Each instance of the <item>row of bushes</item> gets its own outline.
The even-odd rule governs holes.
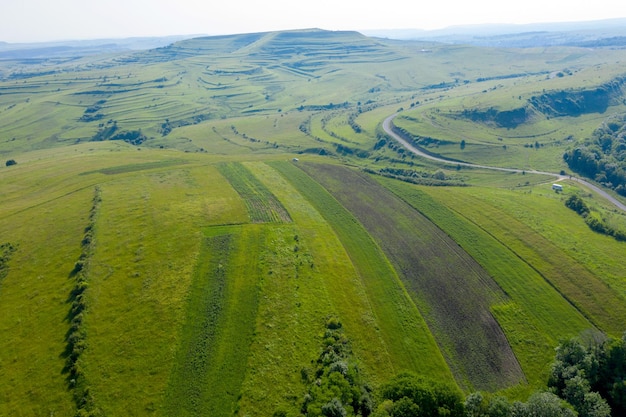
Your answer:
[[[442,170],[437,170],[434,174],[412,170],[389,168],[383,168],[377,171],[369,168],[363,168],[364,172],[372,174],[380,175],[384,177],[395,179],[413,184],[429,186],[451,186],[464,187],[469,185],[459,180],[454,180],[446,176]]]
[[[497,394],[474,392],[464,397],[458,387],[442,382],[429,380],[408,372],[400,373],[376,390],[370,388],[361,373],[339,320],[334,316],[327,321],[320,355],[310,368],[302,368],[301,373],[302,380],[308,387],[300,412],[306,417],[422,417],[533,417],[542,416],[565,417],[606,417],[626,415],[626,334],[622,339],[613,340],[598,332],[588,334],[584,343],[581,338],[562,342],[556,350],[555,360],[551,366],[547,390],[534,392],[526,402],[509,400]],[[274,413],[273,417],[285,417],[292,414],[279,410]]]
[[[69,298],[71,306],[68,315],[70,327],[66,336],[66,368],[68,384],[73,393],[74,399],[78,409],[78,416],[93,416],[93,400],[89,392],[85,378],[81,368],[81,356],[86,347],[86,334],[83,323],[85,311],[87,307],[85,293],[88,287],[88,279],[89,261],[94,249],[94,230],[97,215],[101,201],[101,194],[100,187],[95,187],[93,202],[88,221],[81,244],[82,250],[71,274],[75,278],[75,283]]]
[[[0,244],[0,282],[8,273],[8,263],[12,254],[14,253],[17,248],[16,246],[8,242],[6,243]]]
[[[576,195],[572,195],[565,201],[565,205],[572,210],[576,212],[584,218],[585,222],[593,231],[613,237],[619,241],[626,241],[626,232],[616,229],[597,216],[591,213],[590,209],[581,197]]]
[[[371,388],[364,382],[357,363],[353,356],[349,341],[344,334],[341,323],[336,317],[332,317],[327,321],[321,353],[311,368],[302,368],[301,373],[303,381],[309,386],[302,405],[302,414],[309,416],[320,416],[335,417],[358,416],[367,417],[372,413],[373,405],[371,394]]]

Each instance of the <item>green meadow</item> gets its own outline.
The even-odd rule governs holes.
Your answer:
[[[454,386],[467,395],[478,390],[525,402],[534,391],[545,389],[555,348],[562,340],[586,334],[620,337],[626,329],[626,272],[622,260],[626,242],[595,231],[564,203],[572,194],[583,198],[596,217],[616,230],[626,230],[626,214],[604,198],[564,175],[562,193],[550,188],[561,170],[569,172],[562,155],[613,115],[624,113],[623,49],[542,48],[508,49],[369,38],[357,33],[307,30],[197,38],[149,51],[97,55],[64,61],[0,60],[0,366],[0,415],[269,416],[321,415],[323,407],[311,406],[311,395],[326,386],[323,364],[350,377],[376,409],[381,387],[404,371]],[[596,107],[577,102],[572,114],[554,115],[548,107],[549,96],[612,88]],[[397,112],[393,124],[422,149],[452,161],[444,164],[413,155],[384,132],[381,121]],[[523,170],[507,172],[458,165],[458,161]],[[349,351],[349,360],[334,353],[336,342]],[[364,415],[353,403],[346,415]],[[333,397],[346,397],[337,384]]]

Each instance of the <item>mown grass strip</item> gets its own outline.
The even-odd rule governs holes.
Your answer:
[[[230,416],[235,410],[241,384],[246,372],[247,356],[253,333],[258,301],[258,292],[256,267],[254,263],[246,262],[244,254],[257,255],[263,240],[261,228],[219,227],[207,229],[189,291],[186,320],[182,330],[181,341],[167,390],[165,407],[167,415],[186,416],[204,415],[219,416]]]
[[[368,233],[349,211],[348,211],[318,183],[303,171],[289,162],[274,162],[269,164],[286,178],[299,193],[307,199],[323,217],[333,229],[346,250],[364,285],[370,305],[377,319],[377,329],[383,339],[389,353],[389,357],[394,369],[387,370],[390,374],[395,371],[410,370],[438,379],[453,380],[452,375],[431,333],[415,305],[411,300],[391,265]]]
[[[524,376],[502,330],[492,315],[490,306],[506,301],[506,296],[486,272],[464,251],[452,240],[431,222],[367,175],[342,166],[315,164],[302,164],[303,168],[317,180],[359,220],[378,243],[395,268],[427,322],[458,381],[468,389],[500,389],[524,380]]]
[[[90,171],[86,171],[79,174],[80,175],[87,175],[97,173],[108,175],[113,175],[140,171],[161,168],[165,168],[188,163],[183,160],[164,160],[162,161],[158,161],[142,163],[130,164],[116,166]]]
[[[191,286],[187,308],[187,318],[182,331],[182,340],[173,374],[169,384],[167,407],[171,415],[198,415],[207,408],[206,404],[211,393],[207,377],[207,371],[213,359],[213,351],[217,342],[218,324],[223,312],[227,276],[225,266],[228,262],[233,237],[230,233],[224,235],[205,238],[201,250]]]
[[[378,180],[425,215],[449,235],[487,270],[509,297],[512,301],[492,306],[493,312],[504,329],[528,380],[534,386],[542,386],[547,376],[547,367],[553,358],[553,349],[558,343],[559,339],[571,337],[592,326],[589,322],[530,266],[524,260],[478,225],[463,217],[462,212],[452,210],[431,196],[427,191],[432,191],[396,181],[382,178]],[[489,217],[500,216],[491,207],[484,206],[480,207]],[[467,209],[467,202],[462,206]]]
[[[218,167],[221,173],[228,179],[231,184],[244,200],[249,213],[250,219],[253,223],[274,223],[291,222],[291,217],[287,211],[271,192],[268,188],[263,185],[248,169],[240,163],[222,163]]]

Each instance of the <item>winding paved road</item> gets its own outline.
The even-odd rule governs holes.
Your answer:
[[[513,172],[520,173],[525,172],[546,175],[555,177],[558,181],[568,179],[575,181],[584,186],[592,190],[599,195],[609,201],[619,209],[626,212],[626,206],[608,193],[595,185],[581,179],[550,172],[497,167],[461,162],[453,161],[431,155],[424,152],[414,146],[393,131],[392,126],[393,119],[399,114],[395,113],[386,118],[383,122],[382,126],[385,132],[411,152],[421,157],[438,162],[449,164],[453,164],[468,167],[479,168],[507,172]]]

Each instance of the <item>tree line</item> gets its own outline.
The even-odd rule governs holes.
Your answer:
[[[327,324],[321,353],[313,368],[303,368],[301,372],[308,389],[303,402],[300,415],[327,417],[572,417],[606,417],[626,415],[626,335],[620,339],[611,339],[599,333],[564,341],[555,349],[555,359],[550,368],[547,389],[533,393],[526,401],[511,401],[497,394],[474,392],[464,397],[458,387],[442,382],[430,380],[409,372],[402,372],[375,390],[367,384],[352,353],[349,340],[345,336],[340,322],[335,318],[330,318]],[[281,417],[291,415],[284,411],[276,411],[273,417]]]
[[[586,139],[576,147],[565,152],[563,156],[564,160],[573,171],[590,178],[609,188],[615,189],[620,195],[626,196],[626,115],[621,115],[609,119],[593,132],[592,136]]]

